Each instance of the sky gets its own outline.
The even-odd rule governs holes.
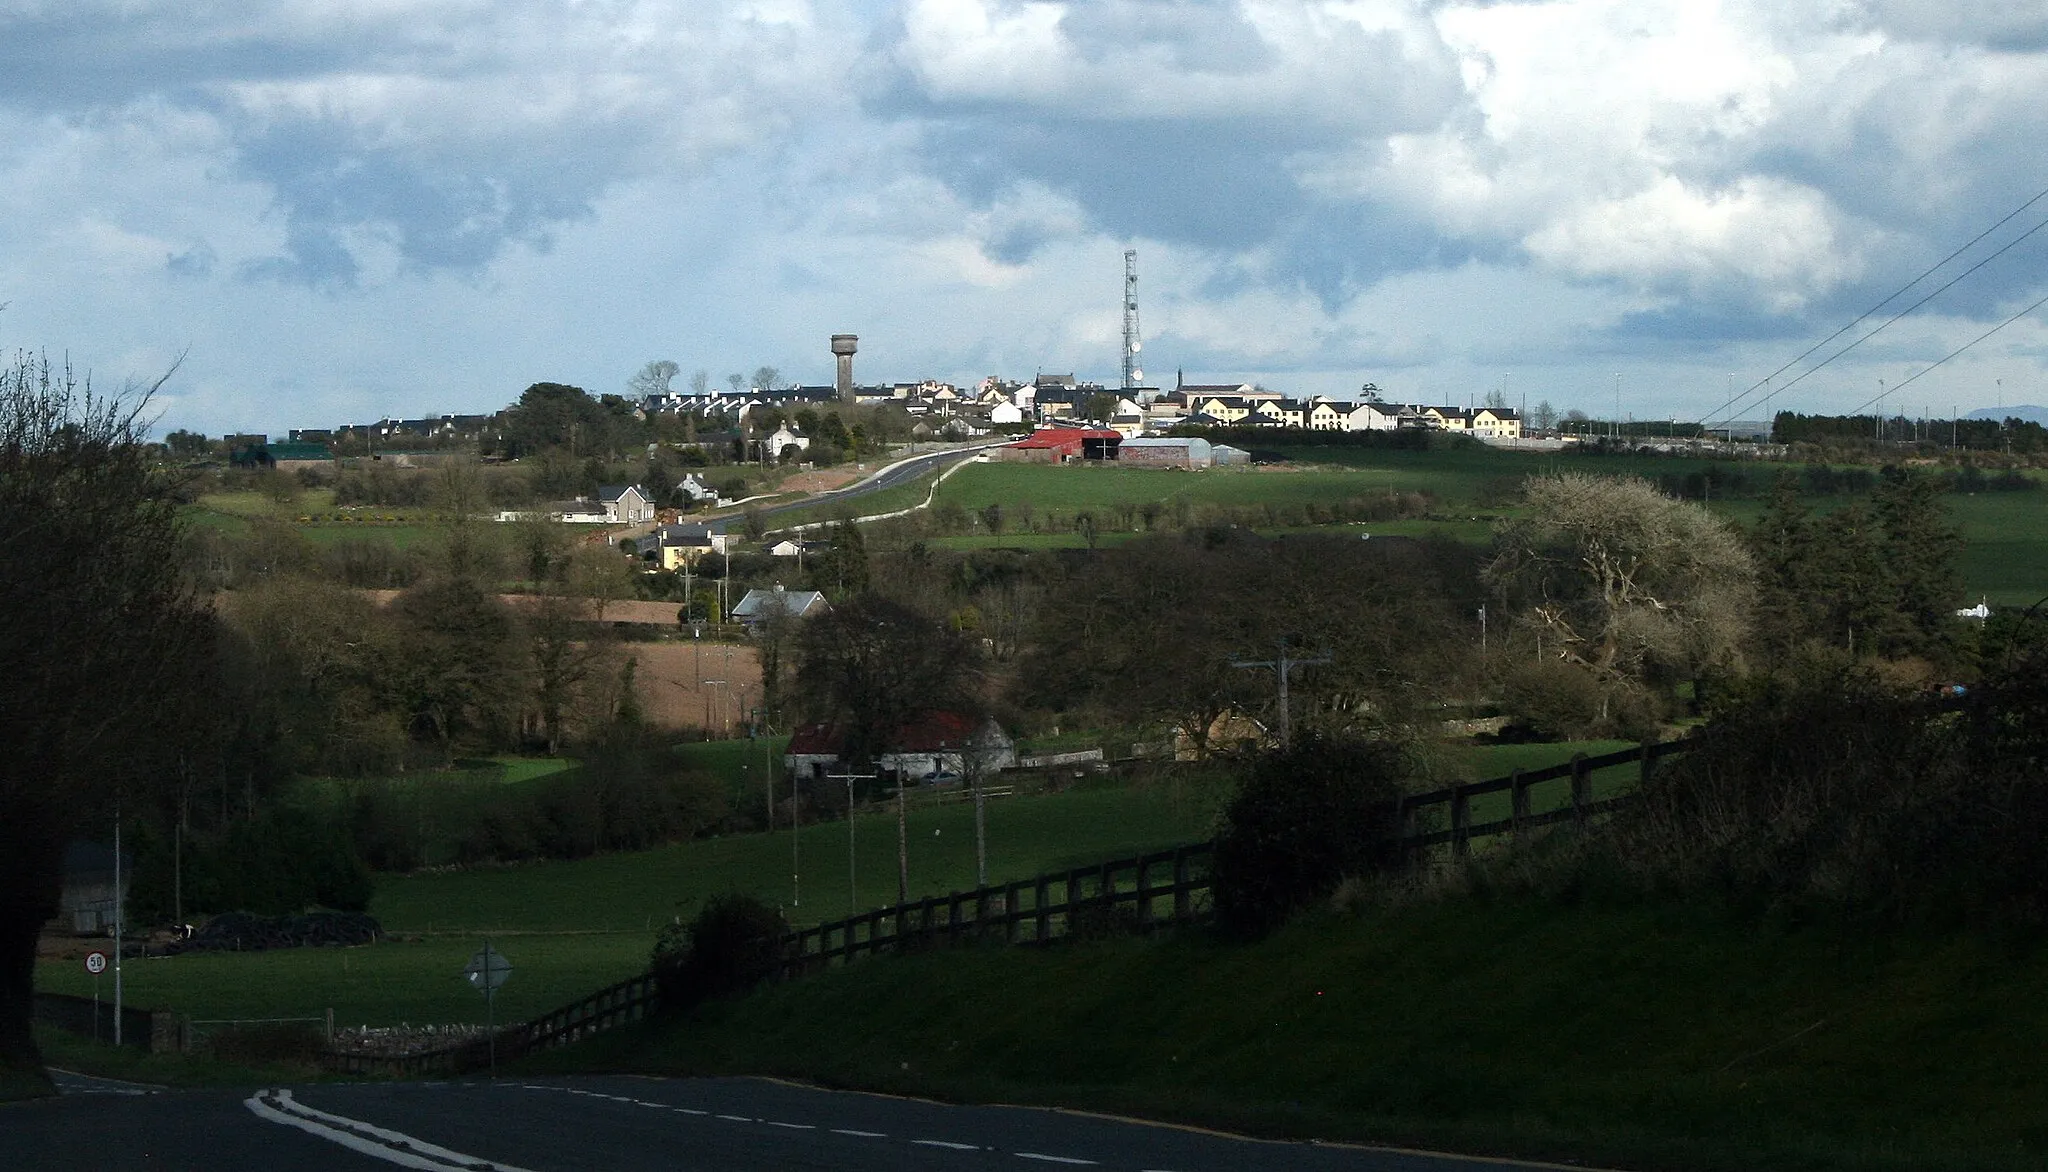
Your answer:
[[[1255,382],[1290,394],[1348,397],[1369,380],[1395,401],[1462,404],[1503,389],[1510,403],[1683,420],[1885,408],[1913,416],[2048,400],[2048,309],[2021,314],[2048,290],[2048,198],[2004,219],[2048,188],[2048,0],[1965,6],[1949,0],[1318,0],[0,0],[0,346],[67,358],[104,390],[156,380],[160,430],[264,431],[500,408],[538,380],[616,393],[651,359],[723,377],[769,364],[793,381],[831,381],[830,334],[858,333],[857,381],[1120,376],[1123,250],[1136,249],[1147,382]],[[1793,383],[1807,367],[1960,274],[1961,279],[1845,356]],[[1962,247],[1962,256],[1801,363],[1796,359]],[[2019,313],[2017,320],[1930,373],[1926,368]]]

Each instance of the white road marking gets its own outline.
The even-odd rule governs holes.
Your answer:
[[[774,1121],[764,1121],[768,1126],[794,1130],[816,1130],[815,1125]]]
[[[835,1128],[830,1130],[835,1134],[865,1138],[887,1138],[887,1134],[853,1129],[845,1129]]]
[[[1069,1165],[1076,1165],[1095,1166],[1097,1162],[1091,1160],[1021,1151],[1014,1154],[1020,1158],[1037,1161]]]
[[[751,1117],[747,1117],[727,1114],[719,1114],[714,1117],[722,1120],[742,1122],[755,1122],[756,1120]]]
[[[365,1122],[317,1110],[295,1101],[290,1090],[278,1089],[258,1093],[245,1101],[245,1105],[260,1118],[295,1128],[360,1153],[398,1166],[432,1172],[528,1172],[516,1166],[489,1161],[436,1146],[404,1133],[388,1130]]]
[[[677,1106],[670,1109],[680,1113],[696,1116],[708,1116],[710,1112],[702,1110]]]
[[[924,1139],[910,1141],[915,1145],[929,1146],[962,1151],[977,1151],[982,1150],[978,1145],[939,1140]]]

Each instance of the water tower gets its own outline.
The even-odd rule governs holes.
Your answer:
[[[841,401],[851,402],[854,396],[853,391],[852,359],[857,350],[857,334],[833,334],[830,343],[831,351],[836,359],[836,394]]]

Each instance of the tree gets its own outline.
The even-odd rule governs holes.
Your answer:
[[[779,369],[771,365],[763,365],[756,368],[753,374],[753,387],[765,391],[773,389],[781,378]]]
[[[1502,387],[1488,391],[1484,397],[1482,405],[1487,408],[1497,410],[1506,409],[1509,405],[1505,391]]]
[[[1566,474],[1531,478],[1526,490],[1527,516],[1501,524],[1484,577],[1527,630],[1543,641],[1544,650],[1589,673],[1608,690],[1645,690],[1646,686],[1699,677],[1710,668],[1738,663],[1755,595],[1756,568],[1737,532],[1701,506],[1664,497],[1645,481]]]
[[[805,621],[795,640],[795,696],[800,714],[807,721],[834,724],[844,730],[846,759],[857,766],[871,766],[890,749],[892,737],[922,714],[934,711],[976,712],[981,708],[979,655],[974,645],[950,627],[902,603],[869,594],[849,600]]]
[[[453,762],[455,742],[462,738],[500,739],[523,688],[511,616],[497,599],[472,580],[446,578],[426,582],[402,593],[391,605],[399,631],[399,655],[390,678],[397,698],[418,732],[425,733],[440,745],[444,760]]]
[[[849,598],[867,592],[871,578],[870,564],[863,535],[857,523],[850,519],[842,519],[834,526],[828,548],[814,561],[811,578],[835,600]]]
[[[1556,427],[1558,414],[1549,401],[1545,399],[1538,403],[1531,416],[1531,421],[1539,433],[1547,433]]]
[[[745,374],[737,372],[726,375],[726,380],[733,394],[738,394],[747,389],[747,382]]]
[[[601,404],[578,387],[548,382],[531,384],[521,395],[519,401],[505,412],[505,434],[512,456],[524,456],[552,449],[566,449],[572,457],[609,451],[613,443],[611,420]]]
[[[1964,543],[1940,498],[1938,485],[1929,477],[1895,466],[1884,467],[1870,504],[1884,549],[1883,562],[1888,593],[1887,622],[1878,633],[1879,650],[1892,655],[1916,654],[1942,659],[1952,651],[1955,637],[1954,613],[1963,587],[1955,564]]]
[[[205,435],[187,430],[174,430],[165,437],[166,447],[173,458],[190,460],[212,455],[214,450],[212,442]]]
[[[1376,404],[1384,402],[1381,390],[1375,383],[1367,382],[1360,388],[1360,397],[1363,402]]]
[[[670,382],[681,369],[675,362],[663,359],[650,361],[628,381],[627,388],[635,399],[644,399],[651,396],[662,396],[670,393]]]
[[[699,369],[690,375],[689,386],[692,394],[701,397],[709,394],[710,382],[710,377],[707,370]]]
[[[145,454],[143,413],[156,386],[105,396],[46,361],[19,355],[0,370],[0,612],[9,618],[0,628],[0,719],[7,730],[7,752],[0,755],[0,972],[0,1096],[47,1089],[30,1026],[37,935],[58,909],[64,847],[75,833],[104,834],[110,827],[121,788],[140,797],[139,777],[160,775],[153,766],[192,735],[165,717],[164,691],[181,682],[179,666],[205,654],[217,627],[210,609],[195,601],[178,571],[180,533],[172,485],[153,471]]]

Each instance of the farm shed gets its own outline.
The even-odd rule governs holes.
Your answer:
[[[116,864],[114,850],[103,844],[74,840],[65,850],[59,918],[72,932],[82,935],[95,935],[109,931],[114,923],[117,894],[115,883]],[[124,852],[122,856],[120,893],[124,894],[130,885],[133,867],[133,858]]]
[[[1043,428],[1021,441],[995,449],[991,453],[996,459],[1014,462],[1063,463],[1079,460],[1115,460],[1124,438],[1119,432],[1108,429],[1070,428]]]
[[[1226,444],[1211,444],[1212,463],[1217,466],[1226,466],[1247,465],[1252,461],[1249,451]]]
[[[1213,462],[1212,446],[1209,441],[1196,437],[1157,437],[1126,440],[1121,446],[1118,458],[1122,463],[1144,466],[1190,469],[1208,468]]]

